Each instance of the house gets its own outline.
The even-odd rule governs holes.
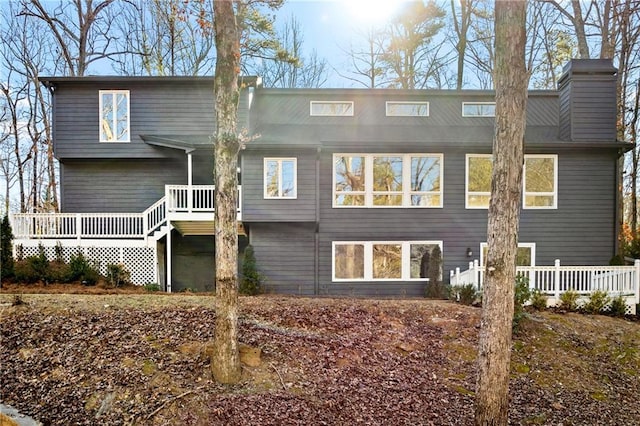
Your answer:
[[[240,252],[250,243],[269,292],[308,295],[422,296],[435,246],[441,250],[443,272],[485,256],[495,103],[492,90],[272,89],[261,87],[259,78],[245,77],[239,109],[239,126],[258,136],[240,154],[238,224]],[[51,257],[57,244],[66,258],[79,249],[101,264],[123,262],[136,283],[158,282],[168,291],[214,289],[213,193],[212,181],[213,155],[211,136],[214,130],[213,79],[206,77],[53,77],[40,79],[52,90],[55,155],[60,162],[61,214],[15,214],[12,218],[16,246],[26,255],[36,254],[40,243]],[[518,263],[522,265],[552,265],[557,258],[565,265],[606,265],[616,252],[619,160],[630,145],[616,139],[616,70],[608,60],[574,60],[567,64],[557,90],[528,92],[525,168]]]

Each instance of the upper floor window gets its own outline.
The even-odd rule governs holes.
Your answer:
[[[442,241],[366,241],[362,242],[345,241],[341,242],[333,242],[333,281],[394,281],[425,280],[429,275],[429,267],[434,267],[429,261],[435,247],[442,247]],[[441,264],[437,275],[442,276]]]
[[[557,209],[557,155],[532,155],[524,155],[523,186],[523,208],[528,209]],[[492,154],[468,154],[466,158],[466,209],[481,208],[488,208],[491,192]]]
[[[462,117],[495,117],[495,102],[462,102]]]
[[[297,194],[297,158],[264,158],[264,198],[296,198]]]
[[[406,102],[386,101],[386,116],[418,116],[425,117],[429,116],[429,102]]]
[[[333,203],[334,207],[442,207],[442,168],[443,158],[442,154],[334,154],[334,194]]]
[[[100,142],[130,142],[130,137],[129,90],[109,90],[107,91],[99,91],[100,125]]]
[[[310,101],[310,116],[354,116],[354,101]]]

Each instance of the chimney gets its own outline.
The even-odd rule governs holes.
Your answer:
[[[563,74],[558,83],[559,99],[559,107],[560,139],[568,141],[616,141],[617,105],[616,89],[617,71],[610,59],[573,59],[564,66]]]

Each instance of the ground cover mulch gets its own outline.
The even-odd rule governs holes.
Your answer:
[[[240,341],[261,352],[259,361],[244,365],[241,384],[221,387],[211,379],[209,357],[215,314],[212,296],[145,294],[24,294],[19,299],[26,303],[14,306],[15,296],[0,293],[0,400],[47,424],[226,425],[472,425],[476,356],[480,310],[443,301],[323,299],[265,296],[241,298]],[[619,319],[547,312],[530,316],[514,341],[512,368],[510,423],[514,424],[613,425],[640,424],[640,324]]]

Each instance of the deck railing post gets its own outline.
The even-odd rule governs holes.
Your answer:
[[[640,304],[640,259],[636,259],[634,262],[635,271],[634,284],[635,302],[636,304]]]
[[[554,264],[554,295],[557,301],[559,300],[560,296],[560,261],[559,259],[555,259]]]
[[[471,264],[471,265],[473,269],[473,274],[474,284],[478,290],[479,292],[481,289],[481,272],[479,268],[479,263],[477,259],[475,259]]]
[[[456,285],[459,285],[460,273],[460,268],[458,267],[456,267],[455,271],[456,281]]]
[[[81,214],[77,213],[76,216],[75,232],[78,245],[80,245],[82,237],[82,218]]]

